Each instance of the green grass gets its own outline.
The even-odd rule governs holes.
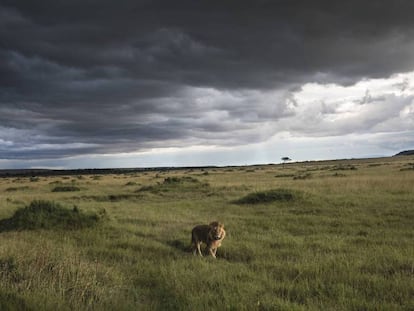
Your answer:
[[[247,168],[215,169],[206,174],[201,170],[158,172],[125,175],[87,176],[76,180],[81,192],[51,192],[49,186],[63,177],[41,177],[35,184],[28,178],[0,180],[0,222],[7,223],[27,208],[28,212],[23,223],[41,214],[41,219],[50,223],[80,214],[87,217],[105,218],[96,225],[79,226],[75,230],[65,225],[36,226],[28,230],[18,225],[0,231],[0,310],[414,310],[414,228],[412,222],[414,215],[413,170],[402,170],[412,166],[413,156],[383,159],[298,163]],[[189,250],[192,226],[218,220],[225,224],[227,235],[217,253],[217,259],[194,257]],[[38,211],[46,207],[54,212],[44,214]],[[311,173],[313,178],[292,179]],[[106,216],[98,214],[104,208]]]

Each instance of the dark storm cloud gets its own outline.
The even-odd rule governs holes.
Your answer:
[[[363,78],[383,77],[413,69],[414,2],[410,1],[204,1],[31,1],[1,0],[0,9],[0,158],[23,158],[69,156],[84,153],[124,152],[155,147],[204,143],[233,144],[260,140],[274,133],[255,132],[262,122],[282,118],[295,113],[289,107],[289,91],[297,89],[305,82],[334,82],[349,85]]]

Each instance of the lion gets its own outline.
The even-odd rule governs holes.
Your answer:
[[[223,224],[217,221],[213,221],[208,225],[199,225],[195,226],[192,230],[192,236],[191,243],[193,254],[203,256],[200,247],[202,242],[208,246],[206,248],[211,256],[216,259],[217,248],[221,246],[221,242],[222,242],[226,234]]]

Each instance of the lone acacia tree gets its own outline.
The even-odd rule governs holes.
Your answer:
[[[289,161],[290,161],[292,160],[288,157],[282,157],[281,160],[283,161],[283,165],[284,164]]]

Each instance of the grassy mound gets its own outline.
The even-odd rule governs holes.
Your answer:
[[[76,206],[72,209],[63,208],[60,204],[53,202],[39,200],[41,201],[32,201],[30,205],[23,208],[18,209],[11,218],[2,220],[0,222],[0,231],[21,230],[48,229],[78,229],[95,226],[104,217],[106,213],[104,209],[99,214],[93,213],[87,214],[80,211]]]
[[[281,202],[285,202],[292,201],[298,198],[299,194],[297,192],[287,189],[279,188],[281,189],[276,189],[258,192],[254,192],[247,195],[234,202],[240,204],[258,204],[262,203]]]

